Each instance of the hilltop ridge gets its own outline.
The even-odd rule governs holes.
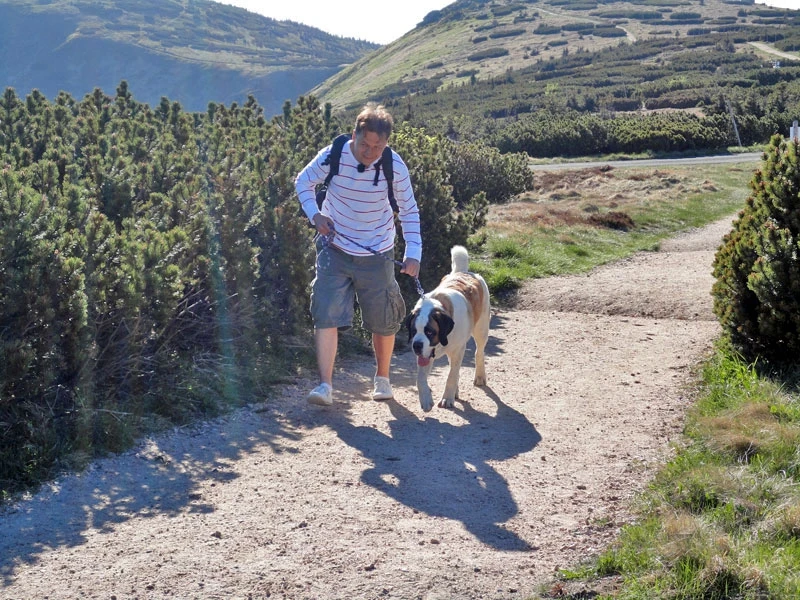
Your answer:
[[[163,95],[180,102],[187,110],[204,110],[210,101],[225,103],[244,100],[252,93],[269,114],[278,114],[285,99],[291,100],[379,46],[369,42],[330,35],[315,28],[288,21],[279,21],[239,8],[205,0],[0,0],[0,86],[14,88],[23,96],[35,88],[50,98],[65,90],[78,98],[98,87],[110,94],[124,78],[137,98],[155,105]]]

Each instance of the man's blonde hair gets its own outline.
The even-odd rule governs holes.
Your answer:
[[[366,104],[355,120],[355,134],[358,136],[365,132],[370,132],[377,133],[380,137],[388,139],[391,134],[393,126],[393,119],[390,113],[386,110],[384,106],[373,102]]]

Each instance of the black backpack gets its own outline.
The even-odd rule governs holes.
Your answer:
[[[324,182],[316,195],[317,204],[320,209],[325,198],[330,181],[334,176],[338,174],[341,155],[344,144],[350,140],[351,136],[347,134],[343,134],[336,137],[333,141],[331,150],[322,165],[330,165],[330,170]],[[393,183],[393,159],[391,147],[385,146],[381,159],[375,166],[375,176],[373,185],[378,186],[380,171],[383,170],[385,179],[387,180],[389,202],[393,212],[398,213],[399,209],[394,196]]]

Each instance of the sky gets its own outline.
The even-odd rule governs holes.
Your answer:
[[[223,3],[240,7],[265,16],[280,20],[290,20],[312,26],[335,35],[365,40],[381,44],[388,44],[414,28],[429,12],[451,4],[455,0],[398,0],[393,4],[384,3],[379,1],[365,2],[361,0],[217,0]],[[755,0],[759,4],[766,4],[773,7],[800,9],[800,0]]]
[[[455,0],[399,0],[392,2],[353,0],[217,0],[223,3],[240,7],[259,14],[279,20],[290,20],[312,26],[335,35],[354,38],[387,45],[414,28],[429,12],[451,4]]]

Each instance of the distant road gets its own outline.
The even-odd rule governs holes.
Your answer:
[[[796,54],[792,54],[781,51],[774,48],[764,43],[760,42],[750,42],[748,43],[761,50],[773,55],[789,60],[796,61],[800,60],[800,56]]]
[[[573,170],[609,166],[616,168],[633,167],[651,167],[685,165],[698,165],[728,163],[740,163],[744,162],[755,163],[760,161],[763,153],[759,152],[746,153],[727,155],[697,157],[691,158],[663,159],[622,160],[604,161],[578,162],[543,164],[531,164],[531,170],[540,171]]]

